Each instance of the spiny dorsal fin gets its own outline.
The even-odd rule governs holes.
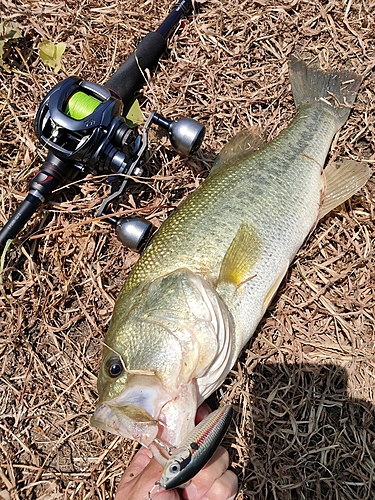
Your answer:
[[[364,162],[359,162],[351,160],[342,160],[344,161],[332,163],[326,167],[322,174],[322,178],[324,189],[324,199],[319,214],[319,218],[323,217],[338,206],[347,200],[365,185],[371,174],[368,164]]]
[[[242,157],[247,157],[254,151],[263,148],[266,143],[263,131],[259,127],[255,126],[239,132],[226,144],[217,157],[210,173],[216,172],[222,168],[233,163],[234,159],[237,161]]]
[[[233,284],[238,287],[252,278],[252,270],[260,258],[263,245],[262,241],[257,234],[255,229],[246,224],[242,224],[227,251],[224,257],[221,267],[218,282],[224,282]]]

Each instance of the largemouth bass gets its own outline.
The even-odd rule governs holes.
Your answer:
[[[289,63],[289,72],[297,113],[291,124],[274,140],[265,145],[258,132],[252,130],[238,134],[221,152],[209,176],[162,225],[129,275],[118,297],[105,343],[98,382],[99,402],[91,421],[93,425],[138,441],[151,448],[162,464],[162,452],[155,443],[162,442],[169,446],[177,446],[192,429],[198,405],[221,385],[245,344],[249,341],[281,282],[294,256],[320,218],[348,198],[369,179],[369,169],[364,163],[346,162],[339,168],[324,165],[333,137],[347,119],[362,79],[353,72],[324,72],[292,57]]]

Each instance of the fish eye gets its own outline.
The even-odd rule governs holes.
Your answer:
[[[107,365],[107,372],[108,374],[111,378],[115,378],[121,375],[123,371],[123,366],[121,360],[117,355],[116,357],[112,357],[108,360]]]
[[[176,462],[172,463],[169,467],[169,471],[173,474],[178,474],[176,473],[180,472],[180,465],[177,463]]]

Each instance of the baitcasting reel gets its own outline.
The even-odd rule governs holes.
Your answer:
[[[123,109],[122,100],[112,91],[100,85],[83,81],[76,77],[69,77],[50,91],[41,104],[37,112],[34,124],[36,133],[41,141],[49,150],[49,154],[65,162],[68,170],[74,169],[94,173],[110,173],[118,175],[108,177],[107,182],[112,183],[112,194],[104,200],[98,212],[98,216],[106,215],[107,206],[123,193],[129,180],[129,176],[138,176],[143,174],[142,164],[148,143],[148,128],[153,123],[166,130],[172,145],[177,152],[187,155],[195,153],[201,145],[204,135],[204,127],[193,119],[185,118],[175,121],[171,121],[152,111],[140,135],[134,128],[129,127],[122,115]],[[142,249],[152,232],[152,224],[138,217],[124,218],[109,217],[104,220],[114,225],[119,239],[125,246],[138,251]],[[36,190],[36,177],[31,183]],[[119,186],[118,178],[124,179]]]
[[[51,90],[43,100],[37,112],[34,123],[36,133],[41,142],[48,150],[47,160],[31,182],[29,194],[0,233],[0,245],[4,245],[7,240],[15,237],[43,201],[49,199],[53,191],[64,183],[68,178],[72,179],[79,172],[118,174],[109,176],[106,181],[112,185],[112,193],[103,202],[98,212],[98,216],[106,215],[107,207],[124,192],[130,177],[142,175],[144,158],[148,143],[148,129],[153,122],[167,131],[171,144],[177,152],[187,155],[195,153],[201,145],[205,130],[197,121],[187,118],[171,121],[154,112],[151,113],[139,135],[135,129],[128,126],[123,116],[123,102],[114,92],[103,86],[93,83],[83,81],[76,77],[69,77]],[[126,246],[137,251],[141,251],[153,232],[153,225],[140,217],[117,218],[113,216],[104,219],[115,227],[118,238]]]
[[[110,196],[104,200],[98,212],[99,216],[108,214],[108,206],[124,192],[130,176],[142,176],[144,159],[148,143],[148,129],[153,122],[167,131],[171,144],[178,152],[188,155],[196,152],[201,145],[205,132],[204,127],[194,120],[187,118],[171,121],[152,111],[139,135],[135,129],[128,126],[122,114],[130,109],[135,91],[144,84],[146,74],[153,70],[167,46],[167,39],[182,16],[192,11],[192,0],[179,0],[167,17],[156,31],[147,33],[133,52],[110,78],[105,86],[87,82],[75,77],[67,78],[48,93],[38,109],[34,123],[35,131],[43,145],[48,149],[47,157],[40,170],[29,185],[29,193],[0,232],[0,249],[17,235],[42,203],[50,198],[53,191],[80,172],[103,173],[109,175],[107,182],[113,187]],[[138,217],[119,218],[111,216],[104,220],[114,225],[119,241],[134,250],[141,251],[150,237],[153,229],[150,223]]]

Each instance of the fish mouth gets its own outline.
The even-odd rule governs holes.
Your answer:
[[[155,440],[160,442],[166,449],[178,445],[185,436],[194,426],[194,422],[197,406],[197,390],[195,382],[190,382],[179,387],[175,394],[170,394],[162,385],[156,376],[134,375],[121,394],[113,398],[100,400],[94,414],[90,420],[91,425],[120,436],[138,441],[143,445],[149,447]],[[159,461],[162,463],[162,457]]]
[[[157,437],[159,430],[158,420],[156,420],[142,407],[131,405],[118,406],[114,405],[109,401],[98,405],[94,414],[90,420],[91,425],[114,434],[122,436],[126,438],[135,439],[145,446],[149,446],[153,440]]]
[[[90,421],[91,425],[107,431],[121,436],[139,441],[143,445],[148,446],[157,437],[159,430],[159,424],[161,408],[172,398],[163,387],[158,378],[153,375],[132,375],[128,380],[125,389],[118,396],[108,399],[100,400],[95,412]]]

